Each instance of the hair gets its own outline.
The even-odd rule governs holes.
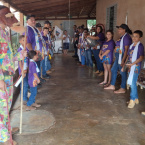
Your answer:
[[[27,15],[26,20],[30,19],[32,17],[36,18],[35,17],[35,15]]]
[[[77,28],[79,29],[84,29],[84,25],[82,25]]]
[[[137,30],[135,31],[134,32],[134,33],[139,35],[141,37],[139,38],[143,37],[143,32],[141,30]]]
[[[43,30],[47,29],[49,32],[49,28],[45,27],[44,26]]]
[[[126,31],[128,34],[132,35],[132,30],[128,28]]]
[[[88,32],[89,31],[88,28],[83,28],[85,29],[83,30]]]
[[[3,8],[8,8],[8,7],[1,5],[0,6],[0,10],[5,9]]]
[[[33,59],[36,54],[37,54],[36,51],[32,50],[28,52],[28,55],[29,59]]]
[[[101,26],[97,26],[96,29],[99,27],[101,29],[100,33],[104,32],[103,31],[103,28]]]
[[[74,25],[74,27],[77,27],[77,25]]]
[[[20,35],[19,37],[19,41],[26,36],[23,35]]]
[[[108,32],[112,34],[112,38],[113,40],[114,32],[111,30],[107,30],[106,33],[107,35]]]

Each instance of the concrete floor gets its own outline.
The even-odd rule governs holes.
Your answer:
[[[104,91],[103,87],[97,84],[104,79],[96,76],[92,71],[85,68],[81,68],[76,65],[76,61],[70,56],[62,56],[60,53],[59,55],[55,55],[55,57],[53,65],[56,71],[51,75],[53,77],[48,81],[47,81],[39,91],[39,93],[37,96],[37,102],[42,104],[42,107],[38,110],[46,110],[50,112],[55,116],[56,122],[55,126],[51,129],[45,132],[37,134],[19,136],[21,135],[15,135],[14,138],[20,145],[145,145],[145,117],[140,115],[141,111],[145,111],[145,105],[144,90],[139,90],[140,104],[133,109],[128,109],[126,103],[129,99],[129,90],[126,94],[117,95],[110,91]]]

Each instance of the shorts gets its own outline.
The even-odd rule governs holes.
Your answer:
[[[69,49],[69,43],[63,43],[63,49],[66,49],[64,50]]]

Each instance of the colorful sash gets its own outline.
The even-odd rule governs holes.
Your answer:
[[[132,85],[132,82],[135,70],[136,64],[131,67],[131,68],[127,82],[127,84]],[[136,61],[137,59],[138,49],[140,42],[138,42],[134,49],[132,56],[132,63]],[[134,42],[130,47],[129,49],[132,49],[133,45],[134,47]]]
[[[122,60],[123,47],[123,43],[124,37],[128,34],[126,33],[125,33],[120,42],[120,46],[119,57],[118,64],[121,64]]]

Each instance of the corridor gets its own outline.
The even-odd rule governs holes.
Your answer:
[[[144,90],[139,90],[140,104],[135,106],[134,109],[128,109],[126,103],[129,99],[129,90],[126,94],[117,95],[110,91],[104,91],[103,87],[98,84],[104,78],[97,77],[93,72],[93,71],[86,68],[81,68],[77,65],[75,60],[71,57],[71,53],[67,56],[62,56],[61,54],[55,55],[55,57],[52,65],[55,70],[51,75],[51,79],[44,83],[42,88],[38,92],[36,101],[43,105],[37,110],[45,110],[51,112],[55,118],[56,121],[53,127],[47,131],[41,133],[28,135],[14,135],[14,139],[21,145],[145,145],[145,117],[140,114],[141,111],[145,111],[145,99],[143,95],[142,95]]]

